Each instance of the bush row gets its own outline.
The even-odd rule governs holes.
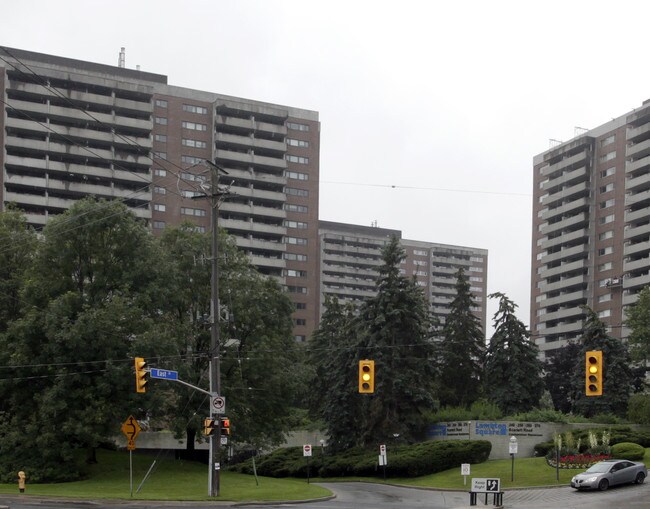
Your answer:
[[[383,467],[378,467],[378,451],[358,448],[331,455],[321,448],[314,448],[312,458],[303,457],[302,447],[294,447],[280,449],[256,459],[256,470],[259,475],[274,477],[307,477],[308,467],[311,476],[328,477],[360,476],[367,477],[383,475]],[[385,474],[394,477],[415,477],[430,474],[457,467],[464,463],[476,464],[487,460],[491,450],[491,443],[487,441],[430,441],[407,446],[391,446],[388,451],[388,463]],[[228,468],[241,473],[253,474],[252,459]]]
[[[610,429],[611,433],[609,445],[613,445],[626,442],[637,444],[643,447],[650,447],[650,432],[639,431],[633,430],[629,427],[625,426],[614,426]],[[602,428],[596,429],[572,430],[572,434],[576,440],[581,439],[581,443],[580,452],[585,452],[589,447],[587,438],[590,431],[595,432],[599,435],[605,430]],[[535,456],[546,456],[555,446],[553,440],[534,445]]]

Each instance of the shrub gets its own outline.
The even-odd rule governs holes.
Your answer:
[[[464,463],[476,464],[486,461],[491,451],[491,443],[487,441],[477,441],[451,440],[449,441],[429,441],[407,446],[391,446],[388,452],[387,474],[394,477],[412,477],[425,475],[457,467]],[[371,477],[383,475],[383,468],[380,470],[377,464],[377,450],[354,448],[334,455],[323,454],[320,450],[314,450],[310,463],[311,474],[323,477],[333,477],[356,476]],[[256,460],[257,471],[259,475],[274,477],[307,477],[307,459],[303,457],[301,446],[277,450]],[[251,459],[228,468],[239,472],[249,474],[253,473]]]
[[[645,454],[645,449],[640,445],[635,443],[627,442],[622,442],[616,444],[611,447],[612,456],[617,459],[624,459],[632,461],[642,460]]]
[[[627,414],[629,421],[640,424],[650,424],[650,394],[635,394],[630,397],[628,404],[628,412]]]
[[[548,422],[567,423],[568,419],[566,415],[561,412],[549,409],[535,409],[528,412],[516,414],[503,419],[508,420],[530,422]]]

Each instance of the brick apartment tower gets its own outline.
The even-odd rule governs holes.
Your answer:
[[[626,339],[625,308],[637,300],[639,291],[650,282],[650,102],[646,101],[640,107],[534,157],[533,223],[531,293],[531,331],[543,354],[561,347],[569,340],[581,337],[584,314],[580,306],[590,306],[608,326],[610,335]]]

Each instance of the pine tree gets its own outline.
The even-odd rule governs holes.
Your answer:
[[[538,357],[538,351],[536,346],[529,338],[529,333],[523,323],[516,317],[515,312],[517,305],[501,293],[493,293],[489,297],[499,299],[499,308],[494,317],[495,332],[490,341],[485,364],[486,392],[488,399],[498,405],[506,415],[521,412],[529,411],[537,405],[543,393],[543,385],[541,377],[542,365]]]
[[[471,312],[474,304],[468,280],[462,268],[457,272],[456,291],[456,296],[451,303],[451,310],[446,319],[442,334],[443,340],[440,346],[440,372],[439,397],[441,405],[464,406],[470,406],[481,394],[481,387],[485,346],[484,333],[481,327],[480,319]]]

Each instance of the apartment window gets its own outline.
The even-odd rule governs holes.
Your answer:
[[[168,119],[165,117],[155,117],[155,123],[161,125],[168,125]]]
[[[155,141],[163,143],[166,143],[167,141],[167,135],[157,134],[154,137]]]
[[[307,261],[307,255],[294,253],[284,253],[284,258],[285,260],[298,261]]]
[[[286,141],[287,145],[298,147],[307,148],[309,147],[309,143],[308,141],[300,140],[289,138],[287,138]]]
[[[483,268],[481,267],[470,267],[469,270],[471,272],[483,272]]]
[[[601,177],[603,178],[608,177],[615,174],[616,169],[615,167],[611,167],[601,172]]]
[[[307,276],[307,272],[303,270],[299,270],[287,269],[286,272],[286,276],[291,277],[305,277]]]
[[[307,245],[307,239],[305,238],[300,238],[287,236],[285,237],[284,238],[284,243],[288,244],[299,245]]]
[[[613,222],[615,219],[615,215],[613,214],[611,214],[604,217],[602,217],[599,219],[599,223],[602,224],[607,224]]]
[[[196,148],[207,148],[207,142],[199,140],[191,139],[187,139],[183,138],[182,141],[182,145],[184,146]]]
[[[166,225],[167,224],[163,221],[153,221],[153,228],[156,229],[164,229]]]
[[[192,130],[203,131],[207,131],[207,125],[205,124],[186,121],[182,121],[182,128]]]
[[[610,317],[611,315],[611,309],[608,309],[598,312],[598,316],[599,318],[603,318]]]
[[[469,279],[470,281],[475,282],[483,282],[483,278],[482,277],[474,276],[470,276]]]
[[[294,340],[297,342],[305,342],[306,340],[306,336],[304,335],[294,335]]]
[[[156,99],[158,100],[155,100],[155,104],[157,107],[166,108],[168,107],[168,101],[160,99]]]
[[[604,147],[611,144],[615,142],[615,138],[616,138],[615,134],[612,135],[607,137],[602,140],[601,141],[601,147]]]
[[[428,272],[427,271],[417,270],[418,271],[414,271],[414,275],[421,276],[427,276],[428,274]]]
[[[196,191],[186,190],[181,190],[181,196],[185,198],[193,198],[199,196],[203,196],[204,194],[200,192]]]
[[[606,240],[612,238],[613,238],[614,234],[613,230],[609,230],[609,231],[604,232],[599,235],[599,240]]]
[[[303,164],[307,164],[309,163],[309,159],[305,157],[290,155],[286,154],[286,160],[293,163]]]
[[[306,222],[302,222],[290,220],[284,220],[283,226],[290,228],[305,229],[308,227],[308,226]]]
[[[154,186],[154,193],[165,195],[166,193],[166,188],[158,186]]]
[[[299,326],[303,326],[306,325],[306,319],[302,319],[298,318],[300,319],[295,319],[295,325]]]
[[[287,128],[289,129],[306,132],[309,131],[309,126],[304,124],[297,123],[291,122],[287,122]]]
[[[163,169],[157,168],[155,168],[154,171],[154,175],[163,177],[167,175],[167,171]]]
[[[201,209],[182,207],[181,210],[181,214],[184,215],[196,216],[201,217],[205,217],[207,214],[205,210]]]
[[[307,289],[306,287],[287,285],[287,289],[289,293],[294,293],[307,294]]]
[[[613,183],[609,183],[609,184],[600,187],[600,193],[604,193],[609,192],[614,190],[614,185]]]
[[[481,292],[484,290],[480,287],[476,287],[472,286],[470,287],[470,291],[475,292]]]
[[[616,156],[616,151],[611,151],[613,152],[610,152],[601,156],[600,158],[600,162],[604,162],[609,161],[615,158]]]
[[[165,212],[166,210],[166,206],[163,204],[154,204],[154,210],[160,212]]]
[[[165,160],[167,159],[167,154],[166,152],[154,151],[153,154],[154,158],[157,158]]]
[[[294,305],[296,305],[296,309],[301,310],[306,310],[307,308],[307,304],[305,303],[301,303],[299,302]]]
[[[413,249],[413,254],[416,256],[427,256],[428,254],[428,252],[424,250]]]
[[[195,165],[193,164],[198,164],[204,161],[204,159],[202,158],[186,155],[182,155],[181,158],[181,162],[186,164],[190,164]]]
[[[413,260],[413,264],[417,266],[425,266],[427,265],[427,261],[421,260]]]
[[[299,180],[308,180],[308,174],[294,171],[290,171],[288,170],[284,172],[284,174],[287,178]]]
[[[607,279],[603,279],[598,282],[599,287],[605,287],[609,284],[610,284],[611,281],[608,277]]]
[[[291,204],[286,203],[284,207],[286,211],[303,213],[307,213],[308,212],[308,208],[307,206]]]
[[[600,203],[600,207],[601,209],[608,208],[614,206],[615,202],[615,200],[614,199],[610,199]]]
[[[309,192],[307,190],[295,188],[286,187],[284,192],[288,195],[298,196],[303,197],[307,197],[309,196]]]
[[[206,227],[204,226],[198,226],[198,225],[193,227],[193,230],[198,233],[206,233]]]
[[[428,286],[426,285],[428,284],[424,281],[416,281],[417,286],[424,287]]]
[[[598,270],[601,271],[611,270],[613,266],[612,262],[608,262],[601,264],[598,266]]]
[[[208,112],[207,108],[199,106],[191,105],[187,104],[183,104],[182,109],[186,112],[201,114],[206,115]]]
[[[613,253],[613,247],[611,246],[607,246],[609,247],[602,248],[598,250],[598,254],[599,256],[608,255]]]
[[[472,256],[474,257],[470,257],[470,261],[473,262],[483,262],[484,260],[484,258],[482,257],[478,257]]]
[[[611,301],[612,297],[612,294],[610,293],[606,293],[608,294],[601,295],[598,297],[598,301],[599,303]]]
[[[203,182],[207,181],[207,176],[205,175],[195,175],[190,173],[184,172],[181,173],[181,178],[182,180],[194,182],[194,181],[199,182]]]

